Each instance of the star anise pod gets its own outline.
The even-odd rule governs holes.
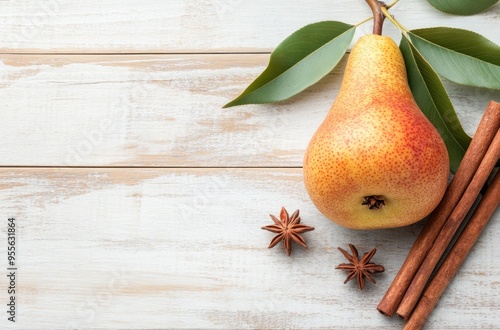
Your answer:
[[[287,255],[290,256],[292,248],[292,240],[304,247],[308,248],[304,239],[298,234],[314,230],[314,227],[304,225],[300,223],[299,210],[297,210],[290,216],[283,206],[280,213],[280,219],[278,219],[274,216],[270,215],[275,224],[262,227],[264,229],[278,234],[272,240],[267,248],[271,248],[275,246],[281,241],[283,241]]]
[[[347,264],[344,263],[337,266],[336,269],[344,269],[350,271],[344,283],[345,284],[356,277],[360,289],[363,290],[365,283],[365,277],[369,279],[371,282],[376,283],[374,279],[369,275],[376,273],[385,271],[385,268],[381,265],[377,265],[373,263],[370,263],[371,258],[376,254],[376,248],[374,248],[370,251],[365,253],[361,259],[359,259],[358,252],[354,245],[348,244],[352,252],[352,257],[348,252],[343,249],[339,247],[338,248],[348,260],[351,263]]]

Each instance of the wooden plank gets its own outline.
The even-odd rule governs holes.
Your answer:
[[[404,259],[422,224],[397,229],[373,231],[355,231],[339,227],[320,215],[304,192],[301,169],[35,169],[1,168],[0,173],[0,196],[2,231],[0,237],[1,255],[6,256],[6,219],[15,216],[17,223],[18,271],[17,284],[18,318],[15,326],[23,328],[164,328],[381,328],[401,328],[402,320],[386,318],[376,311],[376,306]],[[497,239],[500,233],[500,215],[498,211],[428,321],[428,328],[495,328],[500,322],[500,301],[496,287],[500,280],[500,247]],[[303,222],[316,227],[314,231],[304,234],[310,249],[295,247],[291,257],[287,257],[281,246],[268,250],[267,245],[274,235],[259,228],[270,223],[269,213],[277,214],[282,205],[291,210],[300,209]],[[386,266],[386,273],[376,275],[377,285],[368,284],[362,293],[354,283],[342,284],[346,274],[333,268],[344,260],[336,247],[354,242],[362,252],[376,246],[378,251],[373,260]],[[8,277],[1,275],[0,287],[6,288]],[[4,326],[9,324],[4,315],[0,323]],[[2,289],[1,300],[6,301],[6,293]]]
[[[56,0],[39,1],[35,0],[18,1],[14,0],[3,0],[0,9],[0,48],[3,52],[130,53],[158,52],[162,53],[181,52],[254,52],[269,51],[292,32],[308,24],[324,20],[336,20],[355,24],[371,16],[369,8],[364,1],[340,0],[336,1],[318,0],[302,2],[255,0],[250,2],[241,0],[171,0],[167,1],[153,0],[110,0],[106,1],[92,0],[76,5],[72,1]],[[462,17],[443,14],[434,9],[425,0],[413,1],[403,1],[390,11],[409,29],[434,26],[447,26],[471,29],[499,43],[498,25],[499,4],[484,13],[469,17]],[[400,34],[388,21],[384,31],[396,39]],[[371,22],[359,27],[357,36],[371,32]]]
[[[327,77],[290,101],[269,105],[255,105],[226,109],[220,108],[239,94],[266,66],[269,55],[234,54],[230,55],[13,55],[2,55],[0,65],[0,98],[4,105],[0,122],[0,165],[15,166],[263,166],[301,166],[304,151],[309,140],[326,115],[340,87],[345,60]],[[500,98],[500,92],[445,83],[451,98],[467,132],[473,134],[480,117],[490,99]]]

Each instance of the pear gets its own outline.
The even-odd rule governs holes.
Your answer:
[[[340,225],[351,229],[372,229],[398,227],[414,223],[424,218],[438,205],[447,187],[449,172],[449,160],[447,150],[441,136],[421,111],[413,98],[407,80],[405,65],[401,52],[392,39],[378,35],[365,35],[356,42],[349,57],[341,87],[334,103],[321,125],[312,137],[305,154],[303,170],[306,189],[312,201],[325,216]]]

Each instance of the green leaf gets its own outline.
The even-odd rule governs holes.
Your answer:
[[[500,0],[427,0],[432,6],[441,11],[447,13],[457,15],[471,15],[476,14],[485,10],[493,5]]]
[[[405,62],[410,88],[415,99],[421,110],[437,129],[445,142],[448,152],[450,160],[450,168],[452,172],[455,172],[467,149],[471,139],[464,131],[457,116],[453,106],[443,85],[437,74],[410,42],[403,35],[400,46]]]
[[[435,27],[414,30],[410,31],[409,35],[413,44],[424,57],[439,74],[444,77],[459,84],[496,89],[500,89],[500,46],[480,35],[471,31],[460,29],[444,27]]]
[[[355,26],[335,21],[324,21],[305,26],[298,30],[287,38],[272,52],[268,66],[262,74],[247,87],[243,93],[234,100],[225,105],[224,108],[246,104],[268,103],[284,100],[296,94],[315,83],[331,71],[338,63],[344,55],[353,37],[355,30]]]

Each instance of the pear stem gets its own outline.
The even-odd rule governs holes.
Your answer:
[[[382,7],[386,8],[387,6],[384,2],[377,0],[364,0],[367,2],[371,9],[373,13],[374,22],[373,29],[373,34],[380,35],[382,34],[382,30],[383,24],[385,17],[381,10]]]

